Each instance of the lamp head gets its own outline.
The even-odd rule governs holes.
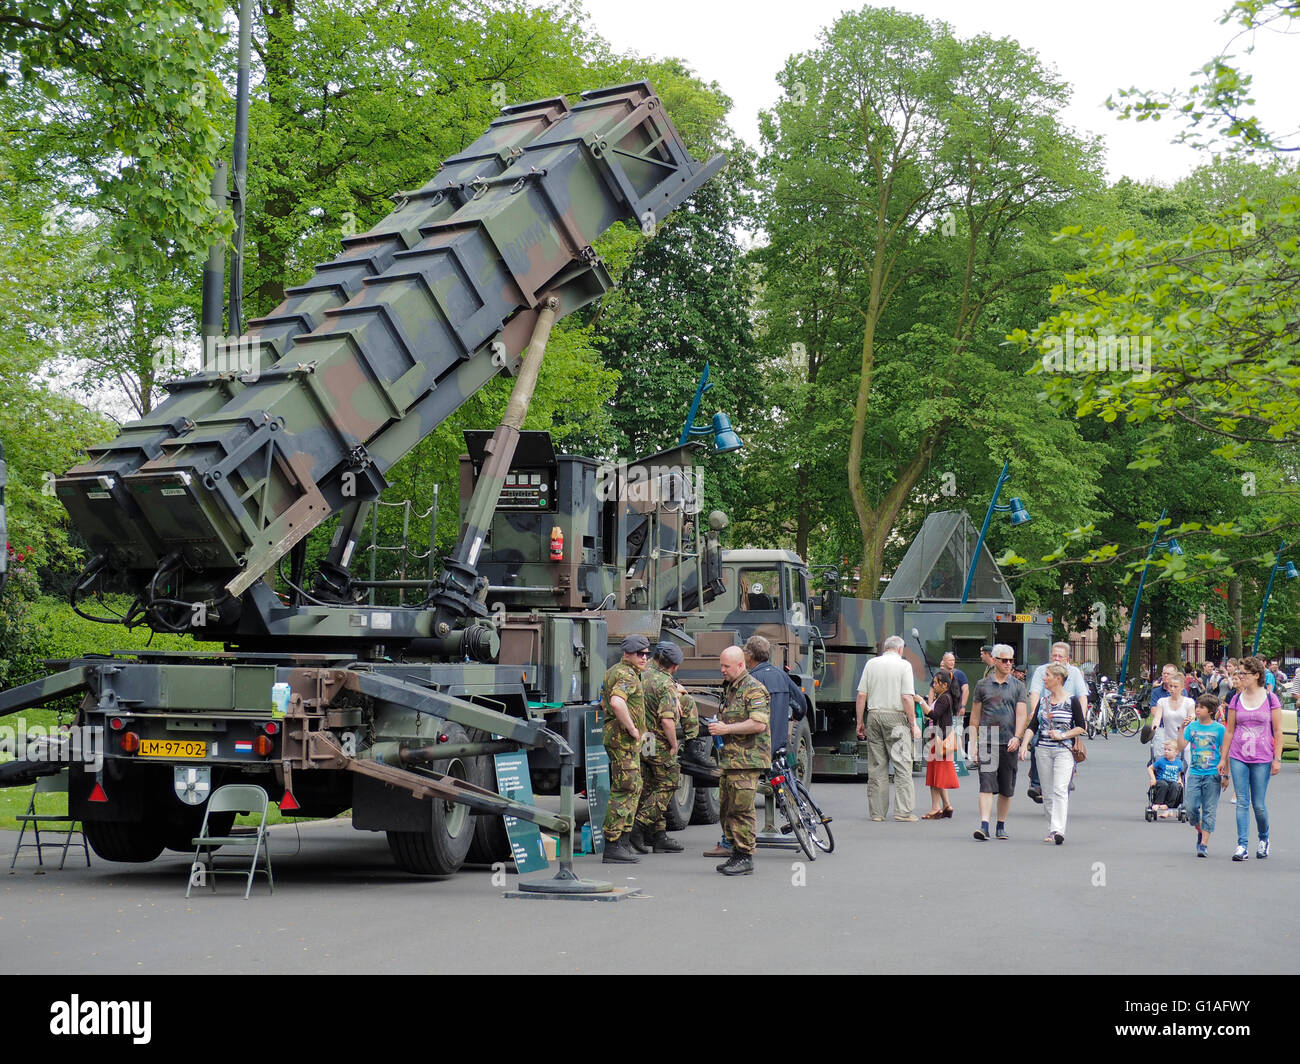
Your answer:
[[[1017,526],[1030,522],[1032,519],[1027,509],[1020,498],[1014,497],[1010,500],[1011,524]]]

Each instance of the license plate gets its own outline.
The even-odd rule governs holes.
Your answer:
[[[207,741],[181,740],[141,740],[139,754],[144,757],[159,757],[183,759],[204,759],[207,755]]]

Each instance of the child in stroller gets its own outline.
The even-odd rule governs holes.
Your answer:
[[[1170,741],[1165,743],[1163,757],[1153,760],[1147,767],[1149,785],[1147,806],[1145,816],[1147,822],[1176,816],[1181,822],[1187,818],[1182,806],[1185,783],[1185,764],[1178,752],[1176,742]]]

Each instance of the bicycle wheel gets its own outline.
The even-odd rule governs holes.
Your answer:
[[[1135,735],[1140,730],[1140,718],[1133,707],[1123,707],[1118,714],[1117,726],[1121,734],[1127,736]]]
[[[834,847],[833,835],[829,827],[830,818],[825,816],[802,781],[795,780],[793,785],[796,801],[801,815],[808,827],[810,836],[814,844],[825,853],[833,852]]]
[[[791,784],[787,781],[777,787],[774,791],[777,806],[785,817],[789,828],[794,834],[801,848],[810,860],[816,860],[816,851],[807,827],[801,815]]]

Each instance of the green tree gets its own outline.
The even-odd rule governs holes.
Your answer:
[[[962,42],[947,27],[893,11],[868,10],[842,16],[811,53],[792,58],[779,78],[787,96],[763,120],[763,171],[770,185],[762,222],[771,242],[764,254],[764,324],[779,346],[807,358],[808,385],[798,420],[828,425],[830,447],[843,448],[862,583],[873,590],[885,566],[891,536],[941,449],[967,432],[986,440],[983,459],[959,485],[961,498],[976,497],[984,480],[991,484],[1002,459],[1023,451],[1023,434],[1032,433],[1039,469],[1068,470],[1072,432],[1019,403],[1014,370],[999,347],[1006,324],[1025,310],[1023,294],[1061,258],[1047,239],[1072,195],[1097,183],[1095,150],[1071,137],[1055,120],[1068,92],[1014,42],[980,37]],[[1051,518],[1067,525],[1086,515],[1091,481],[1085,472],[1065,498],[1049,494]],[[810,469],[805,475],[809,488],[822,479]]]
[[[225,93],[215,73],[217,52],[224,38],[221,25],[222,4],[214,0],[103,0],[72,4],[43,0],[15,0],[0,10],[0,87],[25,101],[26,120],[9,131],[63,176],[63,204],[112,218],[118,254],[137,264],[158,263],[171,254],[199,256],[226,226],[211,203],[210,178],[219,141],[214,104]]]

